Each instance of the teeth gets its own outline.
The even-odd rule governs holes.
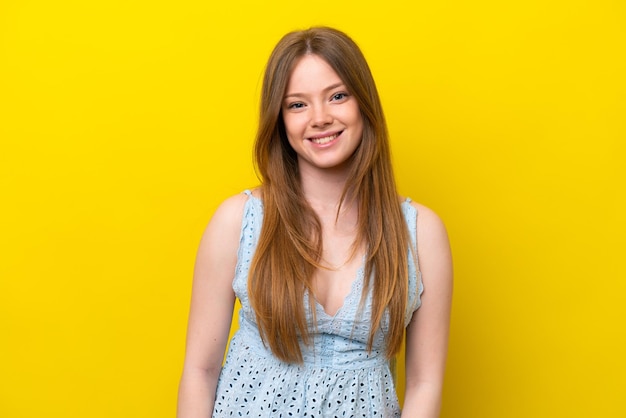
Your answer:
[[[327,137],[311,139],[311,141],[317,144],[325,144],[335,139],[338,135],[339,134],[334,134],[332,135]]]

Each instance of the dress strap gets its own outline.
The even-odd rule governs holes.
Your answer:
[[[417,222],[418,210],[411,203],[411,199],[407,198],[401,205],[402,210],[410,237],[410,244],[407,250],[409,259],[408,264],[409,275],[408,282],[408,300],[407,311],[405,317],[405,327],[409,324],[415,311],[421,306],[421,295],[423,291],[423,285],[421,277],[421,273],[419,268],[417,240]]]
[[[410,203],[412,202],[411,198],[407,197],[403,204],[403,211],[409,232],[410,238],[412,243],[412,247],[416,270],[419,274],[420,271],[418,255],[417,228],[417,224],[418,210]]]

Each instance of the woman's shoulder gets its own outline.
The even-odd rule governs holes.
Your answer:
[[[425,205],[411,199],[401,198],[403,202],[405,202],[417,212],[417,229],[418,241],[420,242],[436,240],[443,240],[447,241],[447,231],[444,222],[436,212]]]
[[[243,211],[248,197],[245,193],[238,193],[238,194],[230,196],[223,200],[219,205],[215,211],[213,218],[216,218],[224,220],[228,220],[232,218],[236,219]]]
[[[259,199],[260,197],[259,192],[255,189],[251,190],[247,190],[228,197],[222,201],[212,215],[210,223],[222,230],[223,232],[230,231],[236,234],[240,230],[245,209],[247,202],[251,199]]]

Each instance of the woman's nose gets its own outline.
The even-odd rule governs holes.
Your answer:
[[[332,115],[326,107],[322,105],[323,106],[318,106],[314,107],[312,114],[312,121],[311,119],[312,126],[317,127],[327,126],[333,122],[333,118]]]

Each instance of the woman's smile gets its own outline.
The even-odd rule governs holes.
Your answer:
[[[332,142],[340,136],[343,131],[341,131],[336,133],[328,135],[324,134],[308,138],[309,140],[315,144],[322,145],[326,145]]]

